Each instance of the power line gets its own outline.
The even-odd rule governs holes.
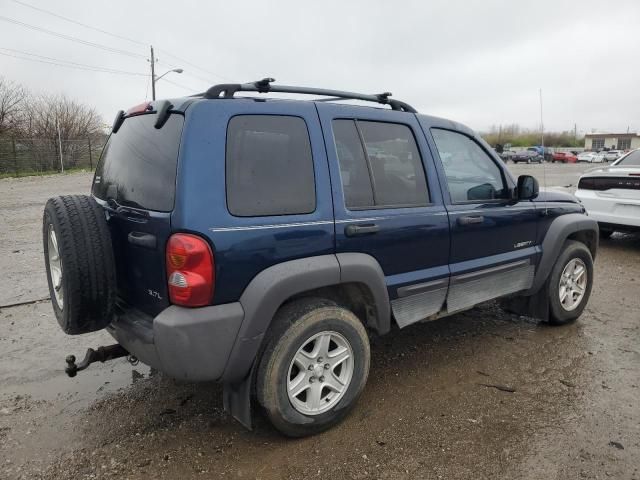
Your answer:
[[[37,31],[82,44],[107,51],[112,53],[116,53],[136,58],[141,58],[146,59],[146,56],[132,52],[115,48],[100,44],[83,40],[79,38],[63,34],[46,29],[3,16],[0,16],[0,20],[1,20],[31,29]]]
[[[121,35],[115,34],[106,30],[80,22],[76,20],[58,14],[50,11],[27,3],[19,0],[12,0],[13,2],[24,6],[50,15],[55,17],[110,36],[137,44],[146,46],[146,43]],[[162,49],[163,54],[173,58],[202,72],[225,81],[234,81],[226,77],[219,75],[201,67],[196,64]],[[211,79],[207,79],[191,74],[192,77],[199,79],[207,83],[213,83]],[[165,62],[169,66],[176,67],[176,65],[170,65],[169,63]]]
[[[209,87],[213,82],[209,79],[200,76],[192,73],[186,70],[181,75],[188,76],[199,81],[204,82]],[[180,68],[178,65],[161,60],[156,59],[157,64],[166,66],[170,68]]]
[[[146,58],[145,56],[132,52],[115,48],[52,31],[36,26],[5,17],[0,16],[0,19],[31,29],[90,46],[108,51],[114,53],[118,53],[139,58]],[[108,31],[58,14],[54,12],[41,8],[19,0],[11,0],[15,3],[41,12],[63,20],[101,33],[116,38],[134,43],[138,45],[146,46],[147,44],[141,41],[117,34]],[[217,74],[183,58],[162,49],[162,53],[196,69],[206,74],[220,79],[226,81],[234,81],[226,77]],[[209,84],[214,83],[210,78],[206,78],[189,72],[184,72],[189,76]],[[175,68],[178,66],[168,62],[160,62]]]
[[[64,67],[96,72],[137,76],[149,76],[146,74],[119,70],[67,61],[65,60],[39,55],[17,50],[0,47],[0,50],[3,50],[16,53],[7,53],[0,51],[0,55],[7,56],[23,60],[54,65]],[[25,55],[37,58],[29,58],[20,55]]]
[[[218,78],[227,81],[234,81],[226,77],[221,76],[199,66],[189,61],[177,56],[170,53],[163,49],[158,49],[158,51],[181,62],[182,62],[207,74]],[[209,80],[202,80],[211,83],[213,83]]]
[[[116,34],[100,28],[80,22],[56,13],[19,0],[11,0],[15,3],[61,19],[101,33],[116,38],[137,44],[146,46],[147,44],[138,40],[121,35]],[[228,78],[201,67],[198,65],[163,49],[162,52],[166,55],[173,58],[202,72],[225,81],[234,81]],[[214,83],[209,79],[205,79],[191,73],[191,76],[207,83]],[[164,62],[173,67],[177,65],[171,65],[166,62]]]
[[[121,35],[115,34],[99,28],[72,19],[58,14],[42,8],[23,2],[19,0],[12,0],[13,2],[32,9],[36,10],[75,24],[119,39],[124,40],[140,45],[147,46],[147,44],[137,40]]]
[[[163,77],[163,81],[164,81],[175,86],[182,88],[191,92],[193,92],[197,90],[192,88],[164,78]]]

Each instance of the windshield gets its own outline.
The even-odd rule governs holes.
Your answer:
[[[631,152],[627,155],[619,160],[619,161],[614,164],[617,166],[640,166],[640,150],[636,150]]]

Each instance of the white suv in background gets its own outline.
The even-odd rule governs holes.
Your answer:
[[[585,207],[589,216],[599,222],[601,237],[608,238],[615,231],[640,231],[640,148],[628,153],[609,166],[594,169],[583,174],[579,181],[577,190],[575,194]]]

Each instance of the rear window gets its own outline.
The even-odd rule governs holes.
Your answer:
[[[637,150],[630,152],[627,156],[623,157],[620,161],[616,163],[616,165],[631,166],[640,166],[640,150]]]
[[[261,216],[305,214],[315,211],[316,203],[315,183],[311,148],[307,126],[302,118],[290,116],[262,115],[240,115],[232,118],[229,122],[227,132],[226,159],[226,193],[229,212],[236,216]]]
[[[96,197],[105,200],[112,198],[123,205],[149,210],[167,212],[172,211],[174,205],[177,159],[184,118],[178,114],[172,114],[161,130],[154,127],[156,115],[147,114],[127,118],[117,132],[111,135],[104,149],[96,170],[92,192]]]

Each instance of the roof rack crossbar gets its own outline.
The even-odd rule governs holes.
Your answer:
[[[236,92],[241,91],[264,93],[276,92],[277,93],[286,93],[316,95],[326,96],[331,98],[316,100],[319,101],[345,100],[347,99],[368,101],[388,105],[394,110],[417,113],[415,109],[407,103],[390,99],[391,93],[387,92],[379,94],[363,94],[354,92],[308,87],[281,85],[271,85],[275,80],[272,78],[266,78],[259,81],[241,84],[223,84],[215,85],[210,88],[203,94],[198,95],[207,99],[226,98],[232,98]]]

